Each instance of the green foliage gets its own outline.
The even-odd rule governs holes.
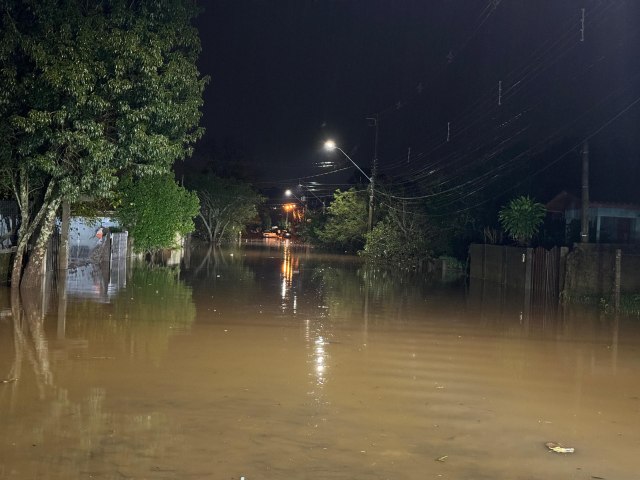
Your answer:
[[[365,248],[360,254],[366,258],[392,264],[407,269],[418,268],[431,257],[430,238],[430,230],[422,218],[415,215],[403,215],[394,210],[390,210],[385,219],[377,223],[371,232],[367,234]]]
[[[189,179],[189,183],[196,192],[200,201],[200,209],[198,213],[198,229],[212,243],[221,244],[225,237],[234,236],[240,231],[244,231],[247,225],[258,216],[258,206],[266,199],[253,190],[250,184],[236,179],[223,178],[211,174]]]
[[[56,207],[63,199],[72,203],[85,195],[94,198],[110,197],[122,175],[141,176],[168,172],[172,164],[190,154],[193,143],[203,134],[199,124],[203,90],[207,79],[200,76],[196,66],[200,45],[197,30],[191,23],[198,11],[191,0],[142,1],[101,0],[89,2],[77,0],[0,0],[1,15],[0,36],[0,177],[8,183],[20,204],[24,228],[20,235],[26,239],[39,229],[46,211]],[[51,228],[40,229],[40,236],[49,236]]]
[[[546,211],[544,205],[537,203],[528,196],[521,196],[511,200],[508,205],[502,208],[499,213],[499,219],[502,226],[509,235],[518,243],[524,245],[528,244],[536,233],[543,222]]]
[[[79,201],[71,205],[71,212],[72,216],[77,216],[85,218],[91,218],[101,216],[106,212],[114,211],[117,205],[119,205],[121,199],[115,196],[110,199],[103,198],[99,198],[87,201]]]
[[[324,229],[327,219],[327,215],[321,211],[307,210],[307,213],[305,217],[305,221],[297,225],[296,226],[296,235],[305,243],[316,245],[320,245],[322,243],[319,238],[320,234]]]
[[[193,218],[198,214],[199,204],[197,195],[181,187],[168,175],[145,177],[135,182],[128,183],[123,189],[123,201],[117,211],[117,217],[133,238],[135,252],[153,252],[163,248],[171,248],[176,246],[178,236],[187,234],[194,230]]]
[[[607,314],[616,314],[614,295],[603,296],[596,294],[568,295],[564,290],[561,295],[562,301],[567,304],[585,305],[592,306],[596,306],[603,312]],[[621,293],[620,298],[620,303],[618,313],[625,315],[634,315],[640,317],[640,294],[628,293]]]
[[[109,195],[123,169],[133,169],[136,174],[160,173],[168,170],[174,161],[185,156],[191,145],[202,133],[198,125],[205,81],[199,77],[195,62],[200,49],[197,31],[189,23],[196,12],[189,2],[174,1],[158,2],[92,2],[44,0],[26,2],[5,0],[3,4],[3,34],[0,38],[0,61],[4,66],[0,79],[3,93],[0,102],[4,130],[10,132],[14,143],[11,156],[30,172],[44,178],[56,178],[65,199],[72,201],[82,194],[97,196]]]
[[[367,199],[353,188],[344,192],[337,190],[334,194],[334,198],[327,210],[327,220],[324,226],[318,233],[318,239],[325,247],[350,251],[358,251],[364,244],[368,220]]]

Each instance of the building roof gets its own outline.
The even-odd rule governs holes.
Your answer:
[[[582,202],[580,198],[565,191],[562,191],[548,202],[545,206],[548,212],[553,213],[561,213],[571,209],[580,209],[582,205]],[[636,211],[640,212],[640,205],[630,203],[614,202],[590,201],[589,204],[590,209],[593,208],[610,208],[615,209]]]

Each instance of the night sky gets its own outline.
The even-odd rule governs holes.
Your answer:
[[[314,185],[321,197],[348,181],[355,171],[338,153],[328,154],[320,148],[326,138],[333,138],[360,165],[368,171],[373,156],[374,132],[366,117],[379,116],[379,173],[391,186],[402,187],[408,198],[430,189],[440,191],[442,206],[462,193],[472,202],[476,194],[489,196],[508,191],[529,192],[545,202],[561,190],[580,192],[580,144],[588,137],[591,154],[591,197],[595,200],[640,203],[637,185],[640,171],[640,2],[616,0],[385,0],[220,0],[200,3],[204,10],[197,21],[203,47],[199,69],[212,79],[206,90],[202,122],[207,131],[185,168],[199,168],[209,159],[259,186],[274,185],[282,189],[299,184]],[[584,38],[582,42],[582,7],[585,11]],[[318,166],[322,161],[333,161],[329,169]]]

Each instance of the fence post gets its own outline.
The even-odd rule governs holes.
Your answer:
[[[508,247],[504,246],[502,248],[502,261],[501,282],[502,286],[506,286],[507,284],[508,261]]]
[[[486,243],[484,243],[483,246],[482,266],[482,277],[483,281],[486,280]]]
[[[526,248],[525,253],[525,276],[524,280],[525,294],[525,304],[530,306],[531,300],[532,288],[533,266],[533,248]]]
[[[614,301],[615,311],[618,312],[620,307],[620,300],[621,278],[621,249],[616,249],[615,254],[615,266],[614,289]]]

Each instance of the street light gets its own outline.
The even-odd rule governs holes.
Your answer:
[[[293,190],[287,189],[285,192],[285,196],[290,197],[288,196],[293,196],[297,199],[302,203],[302,200],[291,191]]]
[[[353,161],[346,152],[345,152],[332,140],[327,140],[324,145],[324,148],[329,151],[337,150],[341,152],[367,179],[370,183],[373,180]]]
[[[327,140],[324,144],[324,148],[329,151],[338,150],[365,176],[369,182],[370,196],[369,200],[368,223],[368,231],[372,232],[373,214],[374,184],[374,174],[370,177],[350,158],[348,154],[341,149],[333,140]],[[375,162],[374,165],[375,168]]]
[[[306,206],[303,198],[301,198],[294,194],[292,190],[288,189],[283,193],[288,197],[293,196],[299,201],[302,206],[302,216],[298,215],[298,219],[300,222],[300,219],[306,217]],[[289,203],[291,204],[285,204],[285,209],[287,212],[287,229],[289,228],[288,221],[288,216],[289,210],[295,210],[295,204]]]
[[[303,216],[306,216],[306,206],[304,198],[305,197],[301,198],[296,195],[289,189],[288,188],[285,192],[285,196],[290,197],[288,196],[292,196],[294,197],[301,203],[303,211]]]
[[[285,229],[288,229],[289,227],[289,212],[295,210],[295,204],[284,204],[283,207],[286,213]]]

